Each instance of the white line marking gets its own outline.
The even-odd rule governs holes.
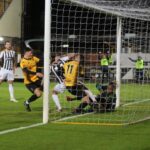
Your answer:
[[[31,126],[22,127],[11,129],[6,130],[2,131],[0,131],[0,135],[1,135],[17,131],[26,129],[35,127],[40,126],[45,124],[43,123],[36,123],[38,124],[29,125]],[[90,113],[87,113],[74,116],[66,117],[52,122],[57,122],[66,120],[80,117],[92,114],[94,114],[94,112]],[[150,101],[150,99],[145,99],[147,100],[133,102],[122,105],[122,107],[126,106],[140,103]],[[146,120],[150,119],[150,117],[146,118],[140,120],[136,122],[133,123],[136,123]],[[134,124],[132,123],[127,123],[130,124]]]
[[[57,122],[63,121],[66,120],[80,117],[92,114],[94,114],[94,112],[90,113],[82,114],[79,115],[67,117],[57,120],[53,121],[54,123]],[[122,107],[126,106],[140,103],[150,101],[150,99],[145,99],[147,100],[133,102],[125,104],[120,107]]]
[[[5,130],[0,132],[0,136],[1,135],[13,132],[26,129],[35,127],[40,126],[45,124],[41,123],[36,123],[38,124],[34,124],[29,126],[22,127],[11,129]]]
[[[145,121],[150,120],[150,117],[146,117],[144,118],[130,123],[127,123],[127,125],[130,125],[139,123]]]
[[[144,102],[150,101],[150,99],[146,99],[142,101],[131,102],[123,105],[122,106],[122,107],[130,105],[136,104]]]
[[[90,112],[92,113],[87,113],[73,116],[67,117],[54,121],[52,122],[57,122],[66,120],[80,117],[92,114],[94,114],[94,112]]]

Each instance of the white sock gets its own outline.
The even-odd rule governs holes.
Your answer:
[[[90,90],[85,90],[85,93],[87,93],[93,102],[96,102],[95,96],[93,94]]]
[[[14,89],[12,84],[9,84],[9,88],[10,98],[13,99],[14,99]]]
[[[54,102],[58,109],[61,109],[61,106],[59,100],[58,95],[54,94],[52,94],[52,98]]]

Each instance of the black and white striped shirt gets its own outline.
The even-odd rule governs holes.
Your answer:
[[[8,70],[13,70],[15,57],[15,51],[11,50],[4,50],[0,52],[0,59],[2,62],[2,66],[1,67]]]
[[[59,83],[62,83],[64,79],[63,72],[63,66],[65,63],[65,62],[69,60],[68,56],[66,56],[61,58],[60,58],[57,63],[54,63],[51,67],[51,69],[54,74],[56,78]]]

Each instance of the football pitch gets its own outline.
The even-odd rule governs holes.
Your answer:
[[[149,140],[150,136],[150,131],[149,124],[150,126],[150,121],[146,121],[141,123],[127,126],[103,126],[79,124],[77,125],[48,123],[47,125],[43,125],[38,127],[31,128],[10,133],[0,135],[0,149],[3,150],[7,149],[24,150],[28,149],[44,150],[48,149],[63,150],[71,150],[69,149],[78,150],[92,150],[98,149],[103,150],[117,150],[115,149],[122,150],[149,150],[150,148]],[[9,102],[9,95],[7,85],[8,84],[4,83],[0,86],[1,95],[0,96],[0,132],[6,131],[10,129],[18,128],[23,127],[42,122],[42,97],[31,105],[33,112],[26,112],[23,103],[31,94],[25,87],[22,82],[17,83],[16,81],[14,85],[16,98],[20,102],[16,103]],[[131,90],[130,91],[131,86],[133,89],[137,91],[136,97],[140,97],[139,93],[141,89],[131,85],[125,85],[127,86],[122,88],[125,92],[128,88],[127,94],[129,94]],[[145,88],[145,99],[147,99],[149,93],[150,87],[149,85],[145,85],[142,89]],[[126,96],[123,92],[121,95],[123,98],[123,104],[127,102],[132,103],[134,98],[126,100]],[[63,105],[66,106],[68,102],[65,101],[65,97],[64,95]],[[71,108],[75,107],[79,102],[71,104]],[[59,116],[59,112],[52,115],[56,118]],[[54,110],[53,102],[51,102],[50,105]],[[79,117],[78,122],[85,119]],[[93,84],[93,93],[95,88]],[[68,94],[67,92],[63,95]],[[70,110],[64,110],[67,111],[72,111]],[[102,115],[101,113],[97,115]],[[54,83],[51,84],[54,86]]]

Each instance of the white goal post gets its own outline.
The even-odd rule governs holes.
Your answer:
[[[50,43],[51,39],[51,16],[50,18],[51,14],[51,0],[45,0],[45,22],[44,39],[44,88],[43,105],[43,123],[48,123],[49,113],[49,101],[50,95],[49,97],[50,78],[49,74],[50,72],[50,59],[51,51],[50,53],[51,48],[49,47],[51,47]]]

